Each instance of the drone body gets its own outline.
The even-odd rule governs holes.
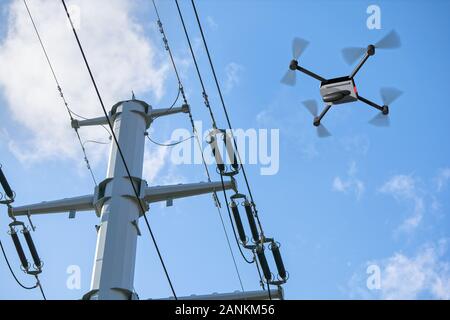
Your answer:
[[[348,48],[343,50],[344,57],[349,63],[353,63],[361,56],[362,58],[350,75],[331,79],[326,79],[299,65],[297,59],[309,43],[305,40],[296,37],[293,42],[293,51],[294,59],[290,62],[289,70],[283,78],[281,82],[289,85],[294,85],[296,81],[295,71],[299,71],[321,82],[320,89],[320,93],[325,106],[322,112],[318,114],[317,103],[313,100],[304,101],[303,103],[309,111],[314,117],[313,123],[318,129],[318,135],[321,137],[330,136],[329,132],[321,123],[322,119],[332,106],[337,105],[360,101],[382,112],[369,122],[378,126],[385,126],[389,125],[389,120],[387,116],[389,113],[389,104],[395,100],[402,92],[392,88],[385,88],[380,91],[383,99],[383,105],[380,105],[359,95],[355,82],[354,77],[365,63],[369,57],[375,55],[375,48],[388,49],[396,48],[400,46],[400,39],[394,30],[375,45],[370,45],[366,48]]]

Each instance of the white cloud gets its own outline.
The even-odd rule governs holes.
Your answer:
[[[150,146],[146,148],[144,154],[143,177],[150,185],[154,185],[156,181],[158,174],[166,164],[169,153],[169,147],[158,147]]]
[[[240,65],[234,62],[230,62],[225,68],[226,77],[224,86],[225,92],[229,92],[240,83],[240,76],[244,68]]]
[[[74,133],[70,126],[69,120],[25,9],[21,1],[11,1],[8,10],[8,34],[0,44],[0,61],[4,62],[0,71],[0,86],[12,118],[20,127],[20,131],[8,134],[13,139],[8,142],[11,151],[22,162],[60,158],[79,159],[79,150]],[[122,0],[80,0],[75,3],[80,7],[80,37],[107,109],[111,107],[115,102],[129,98],[133,89],[137,95],[150,92],[155,100],[160,98],[164,92],[164,83],[169,65],[159,61],[160,53],[144,33],[140,25],[133,20],[133,2]],[[67,27],[67,23],[63,8],[59,1],[34,0],[28,2],[70,106],[76,112],[88,117],[101,115],[101,110],[71,30]],[[82,128],[81,133],[84,139],[98,139],[105,135],[101,128]],[[107,148],[95,148],[87,149],[94,158],[104,155]]]
[[[450,263],[445,259],[448,248],[448,239],[443,239],[434,244],[429,244],[422,246],[412,255],[408,255],[398,252],[387,258],[376,261],[368,261],[365,267],[374,265],[379,267],[381,283],[379,288],[370,290],[367,286],[367,280],[371,275],[366,273],[366,267],[363,271],[354,273],[346,286],[342,288],[352,299],[374,299],[374,298],[391,300],[400,299],[417,299],[421,298],[450,300]]]
[[[441,192],[443,189],[447,184],[450,179],[450,168],[443,168],[445,169],[440,169],[438,174],[435,178],[436,186],[438,192]]]
[[[345,193],[353,192],[358,200],[360,199],[365,190],[365,185],[360,179],[356,178],[357,170],[356,162],[350,162],[349,168],[347,174],[347,179],[343,179],[338,176],[335,177],[333,181],[332,188],[335,191]]]
[[[380,192],[393,196],[398,201],[410,201],[413,205],[413,213],[408,218],[407,217],[399,227],[398,231],[410,232],[414,231],[420,224],[422,222],[425,211],[425,201],[417,187],[415,179],[409,175],[395,175],[390,179],[380,188]]]
[[[209,27],[213,30],[217,29],[218,27],[218,25],[214,18],[211,16],[207,16],[206,21]]]
[[[397,253],[382,262],[382,272],[381,295],[382,299],[416,299],[423,294],[428,294],[437,299],[450,299],[450,264],[442,259],[444,249],[441,245],[435,246],[426,246],[418,251],[415,256],[409,257],[401,253]]]
[[[389,194],[393,196],[397,199],[401,199],[406,198],[408,199],[416,197],[416,183],[412,176],[406,175],[395,175],[383,185],[380,189],[381,192]]]

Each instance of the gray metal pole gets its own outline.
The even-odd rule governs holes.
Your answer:
[[[102,206],[101,213],[101,221],[98,231],[94,265],[91,284],[91,292],[97,292],[89,298],[103,300],[130,299],[133,287],[138,230],[137,226],[140,214],[140,208],[137,202],[123,163],[118,152],[117,145],[113,143],[111,147],[105,187],[106,199]],[[111,112],[114,120],[114,130],[131,174],[136,180],[138,190],[142,176],[145,139],[144,133],[147,126],[145,105],[139,101],[130,100],[116,105]]]

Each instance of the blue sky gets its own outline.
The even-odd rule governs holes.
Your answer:
[[[445,93],[450,89],[447,80],[450,23],[446,15],[450,8],[448,1],[198,1],[197,5],[220,80],[224,84],[230,79],[229,64],[239,65],[235,85],[224,94],[234,128],[280,128],[280,171],[274,176],[261,176],[259,165],[248,165],[247,170],[266,233],[282,243],[282,252],[290,278],[285,287],[286,299],[410,298],[450,298],[449,205],[450,155],[446,144],[449,134],[450,112],[446,105]],[[8,77],[0,77],[0,160],[17,196],[16,205],[91,193],[93,188],[73,134],[63,141],[70,150],[57,156],[42,154],[31,146],[43,142],[34,139],[51,139],[51,134],[39,136],[35,123],[44,128],[57,124],[65,131],[70,124],[65,113],[58,118],[37,110],[38,106],[16,100]],[[216,211],[208,195],[176,201],[170,209],[158,204],[151,207],[149,217],[178,295],[203,294],[238,290],[239,286]],[[379,87],[394,86],[405,92],[391,107],[391,128],[372,127],[367,123],[377,112],[361,103],[344,105],[331,110],[323,121],[334,136],[326,139],[316,138],[310,115],[301,105],[302,100],[320,99],[318,82],[299,74],[295,88],[282,86],[279,81],[291,60],[291,42],[295,35],[309,40],[310,44],[300,61],[302,65],[328,78],[345,75],[353,69],[342,60],[340,50],[348,45],[364,46],[377,40],[394,28],[402,38],[402,48],[395,50],[378,50],[355,78],[359,92],[365,97],[379,102]],[[88,291],[95,248],[97,216],[87,212],[70,221],[66,214],[33,217],[37,229],[33,236],[45,265],[41,280],[50,299],[77,299]],[[160,13],[176,57],[182,67],[183,79],[195,118],[203,121],[205,127],[210,124],[173,1],[159,1]],[[141,298],[167,297],[170,292],[148,234],[145,230],[138,244],[135,288]],[[76,90],[81,84],[73,79],[84,79],[86,90],[91,90],[81,60],[72,60],[67,66],[56,58],[70,50],[79,59],[73,42],[69,49],[49,40],[56,67],[73,108],[94,115],[100,115],[100,107],[91,96],[82,101],[93,105],[78,106]],[[141,34],[155,50],[153,71],[167,64],[150,1],[138,0],[127,6],[130,18],[142,28]],[[154,83],[145,83],[145,73],[136,80],[138,97],[160,108],[171,104],[177,88],[173,73],[167,68],[160,93]],[[195,182],[205,180],[201,165],[173,165],[163,162],[150,185],[170,181]],[[10,276],[5,263],[0,262],[1,299],[38,299],[40,293],[23,291]],[[175,128],[189,128],[188,119],[180,115],[156,121],[153,133],[154,140],[167,141]],[[222,127],[225,122],[202,47],[198,45],[196,49],[213,108]],[[0,12],[0,57],[8,57],[3,55],[11,1],[2,1]],[[8,219],[4,207],[0,220],[0,236],[16,269],[19,263],[7,234]],[[258,280],[254,268],[237,259],[246,290],[258,290]],[[381,8],[382,30],[368,30],[366,8],[375,3]],[[381,289],[371,291],[366,287],[367,265],[378,265],[381,271]],[[81,289],[72,291],[66,287],[68,265],[78,265],[81,270]],[[33,51],[29,50],[34,69],[44,70],[43,80],[51,77],[33,37]],[[101,65],[92,63],[92,69],[99,72],[99,87],[108,91],[108,77],[121,77],[110,64],[108,73],[100,73]],[[181,1],[194,42],[198,44],[198,33],[189,2]],[[94,163],[94,171],[99,180],[105,175],[107,156],[102,152]],[[89,43],[90,34],[81,27],[80,34],[89,58],[100,47]],[[46,95],[54,96],[55,110],[63,108],[50,81]],[[33,101],[32,88],[22,87],[19,91],[26,101]],[[17,60],[2,63],[15,64],[23,73],[12,79],[30,78]],[[35,157],[24,157],[16,148],[36,152]],[[105,135],[100,130],[90,135],[104,141]],[[64,74],[65,70],[81,73],[71,78]],[[37,19],[46,15],[34,6]],[[83,18],[83,1],[68,1],[80,5]],[[149,145],[149,155],[160,149]],[[30,284],[32,280],[20,274],[22,281]],[[112,105],[114,96],[107,94],[107,102]],[[63,7],[54,14],[63,18]],[[95,153],[95,146],[89,146],[88,152]],[[129,99],[123,92],[118,99]],[[67,28],[67,39],[73,40]],[[32,122],[26,115],[32,111]],[[245,190],[240,178],[240,190]]]

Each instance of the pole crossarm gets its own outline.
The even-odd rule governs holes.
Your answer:
[[[99,117],[95,118],[82,120],[77,120],[75,119],[71,121],[72,128],[77,129],[84,126],[88,126],[107,125],[108,123],[106,117]]]
[[[181,198],[222,191],[223,187],[221,182],[199,182],[201,183],[182,184],[162,186],[147,187],[145,190],[144,200],[148,203],[171,200]],[[224,183],[225,190],[236,189],[236,186],[234,180],[231,180]]]
[[[71,212],[90,211],[95,209],[95,195],[84,195],[75,197],[37,203],[9,208],[8,212],[10,216],[22,216]],[[182,184],[163,186],[146,187],[143,200],[149,203],[171,200],[181,198],[216,192],[222,190],[222,186],[221,182],[202,182],[198,183]],[[231,180],[224,183],[225,190],[236,189],[235,182]]]
[[[8,208],[8,214],[11,216],[21,216],[28,215],[47,214],[68,212],[89,211],[94,209],[94,195],[85,195],[81,196],[51,201],[46,201],[38,203],[21,206],[13,207]]]
[[[177,297],[178,300],[269,300],[270,298],[275,299],[284,300],[284,295],[283,291],[281,287],[278,289],[270,289],[270,297],[267,290],[263,290],[251,291],[242,292],[238,291],[230,293],[216,293],[205,295],[193,295],[181,297]],[[174,297],[168,297],[170,298],[157,299],[160,300],[174,300]]]
[[[147,111],[141,114],[147,119],[148,126],[153,119],[161,117],[171,115],[179,113],[189,113],[190,109],[189,105],[184,104],[180,107],[165,108],[157,109],[152,109],[149,105],[145,104]],[[77,129],[81,127],[92,126],[104,125],[108,125],[108,121],[106,117],[103,116],[94,118],[81,120],[73,119],[71,123],[72,128]],[[113,117],[117,114],[115,109],[114,113],[110,113],[110,116]]]
[[[170,115],[178,113],[189,113],[189,105],[185,104],[181,107],[172,108],[156,109],[152,109],[149,113],[149,115],[153,118],[155,118],[163,116]]]

